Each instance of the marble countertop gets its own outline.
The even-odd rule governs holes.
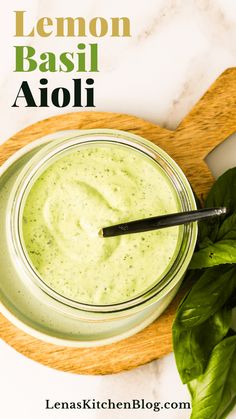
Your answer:
[[[35,38],[32,43],[30,39],[21,40],[13,37],[14,21],[13,10],[26,10],[31,22],[42,16],[84,16],[89,19],[95,16],[128,16],[131,21],[132,37],[120,39],[102,38],[98,40],[100,51],[100,72],[94,75],[95,89],[96,111],[109,111],[133,114],[173,130],[219,74],[229,67],[236,66],[236,0],[148,0],[144,3],[133,0],[121,0],[114,2],[107,0],[68,1],[56,0],[10,0],[4,3],[0,18],[0,30],[1,38],[4,42],[1,48],[2,58],[0,85],[1,92],[0,99],[1,111],[0,142],[4,141],[16,132],[34,122],[56,114],[73,111],[73,109],[11,107],[22,80],[27,79],[36,95],[41,75],[38,71],[29,74],[13,73],[14,62],[13,45],[33,45],[39,51],[69,51],[75,49],[76,39],[65,38],[61,40],[51,37],[47,39]],[[65,417],[64,411],[45,411],[45,398],[57,401],[85,398],[124,400],[128,398],[143,398],[147,400],[170,401],[189,401],[188,390],[181,383],[176,370],[173,354],[132,371],[112,376],[80,376],[53,370],[31,361],[16,352],[4,342],[0,340],[0,361],[1,412],[4,419],[16,417],[27,419],[37,419]],[[228,167],[236,164],[236,137],[234,136],[209,157],[208,162],[214,173],[218,175]],[[150,418],[156,416],[158,412],[148,411],[143,412],[137,411],[88,411],[79,417],[98,418]],[[69,88],[74,74],[46,74],[51,88],[62,85]],[[160,413],[161,418],[182,419],[189,418],[189,410],[167,410]],[[79,412],[69,411],[67,417],[78,417]],[[228,417],[236,419],[236,409]]]

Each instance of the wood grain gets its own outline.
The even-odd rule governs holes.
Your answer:
[[[15,135],[0,147],[0,165],[17,150],[36,139],[59,130],[105,128],[125,130],[142,136],[158,145],[174,158],[189,179],[193,188],[199,197],[204,197],[213,182],[213,177],[204,161],[208,153],[236,130],[236,67],[225,71],[210,88],[184,119],[175,131],[170,131],[136,117],[122,114],[95,112],[84,112],[59,115],[36,123],[24,129]],[[0,336],[15,349],[26,356],[50,367],[65,371],[83,374],[103,374],[114,373],[130,369],[164,356],[172,350],[171,329],[174,316],[180,300],[189,286],[185,284],[167,310],[153,323],[138,334],[114,344],[95,348],[78,349],[52,345],[38,340],[19,330],[0,314]]]

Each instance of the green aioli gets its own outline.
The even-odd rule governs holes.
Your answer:
[[[142,293],[159,282],[172,263],[179,248],[180,236],[180,227],[174,227],[162,230],[110,238],[98,237],[99,228],[122,222],[179,211],[179,202],[175,191],[167,176],[154,160],[142,153],[126,146],[104,142],[100,144],[85,144],[59,155],[58,159],[53,161],[37,179],[28,194],[23,212],[22,230],[25,249],[32,265],[43,281],[56,292],[75,301],[92,304],[113,304],[129,300]]]

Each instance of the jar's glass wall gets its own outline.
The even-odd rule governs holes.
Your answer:
[[[174,189],[178,199],[180,210],[185,211],[190,210],[195,208],[195,201],[190,187],[182,172],[172,159],[157,147],[139,137],[118,132],[114,134],[114,132],[106,131],[102,132],[92,131],[72,139],[55,141],[38,153],[35,156],[22,171],[18,184],[12,197],[11,226],[13,249],[27,277],[37,285],[53,299],[71,307],[88,312],[106,313],[117,312],[145,307],[157,300],[163,298],[180,281],[191,257],[194,248],[196,237],[196,226],[192,225],[185,226],[181,229],[179,247],[174,259],[161,279],[157,284],[154,284],[141,294],[131,299],[118,304],[94,305],[76,301],[65,297],[48,286],[42,279],[35,270],[27,254],[22,237],[22,221],[25,204],[28,194],[35,182],[42,174],[54,161],[58,160],[63,153],[67,153],[76,148],[91,145],[109,143],[115,145],[121,145],[127,147],[131,150],[144,154],[164,171]]]

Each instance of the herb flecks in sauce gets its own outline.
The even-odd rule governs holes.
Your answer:
[[[118,145],[87,145],[64,155],[50,165],[36,181],[27,198],[23,214],[23,235],[26,249],[33,265],[45,283],[59,293],[76,301],[94,304],[108,304],[121,302],[140,294],[160,280],[175,256],[179,245],[179,227],[150,232],[104,239],[98,236],[99,228],[122,222],[179,211],[179,204],[174,188],[167,177],[154,161],[137,151]]]

